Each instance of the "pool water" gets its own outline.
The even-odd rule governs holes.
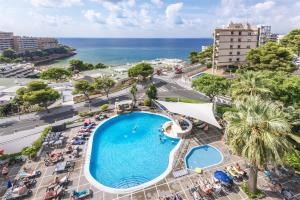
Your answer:
[[[202,72],[200,73],[199,73],[195,75],[194,74],[191,78],[193,79],[191,80],[194,80],[204,75],[205,75],[207,74]]]
[[[223,160],[223,156],[221,152],[217,149],[214,147],[210,145],[201,145],[203,146],[199,146],[192,148],[186,156],[185,158],[186,166],[189,169],[195,170],[197,168],[206,168],[210,166],[216,165],[222,162]]]
[[[175,148],[179,141],[179,139],[168,138],[167,136],[160,136],[161,134],[160,129],[165,122],[170,121],[169,118],[156,114],[141,112],[136,112],[128,114],[123,114],[108,120],[98,127],[95,132],[93,137],[90,162],[89,170],[92,177],[102,185],[111,188],[129,188],[141,185],[158,177],[166,171],[169,165],[170,152]]]

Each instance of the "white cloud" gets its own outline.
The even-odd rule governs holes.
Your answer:
[[[181,2],[179,3],[177,3],[168,5],[165,11],[165,14],[167,22],[173,24],[183,24],[183,20],[181,16],[180,17],[179,12],[183,7],[183,3]]]
[[[71,23],[72,22],[72,18],[70,16],[60,15],[44,15],[37,13],[30,12],[29,15],[33,17],[33,18],[39,22],[44,25],[46,24],[47,25],[54,26],[67,25]]]
[[[30,2],[33,6],[40,7],[69,7],[75,5],[81,5],[82,3],[82,1],[80,0],[30,0]]]
[[[161,0],[151,0],[151,4],[152,3],[157,6],[162,6],[163,5],[163,1]]]
[[[271,1],[267,1],[262,3],[256,3],[258,4],[254,5],[254,9],[257,11],[265,11],[271,9],[275,4],[275,2]]]
[[[106,23],[104,19],[99,12],[97,12],[93,10],[86,10],[88,11],[83,11],[84,17],[90,21],[91,22],[100,24],[104,24]]]

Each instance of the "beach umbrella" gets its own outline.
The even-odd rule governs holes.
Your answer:
[[[214,177],[219,180],[225,183],[230,183],[231,181],[230,177],[224,172],[222,171],[215,171],[214,173]]]

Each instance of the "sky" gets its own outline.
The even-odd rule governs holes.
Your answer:
[[[40,36],[63,37],[98,37],[147,38],[195,38],[212,37],[213,28],[228,24],[231,21],[236,22],[248,22],[256,25],[261,24],[271,25],[274,33],[284,34],[294,28],[300,28],[300,0],[0,0],[0,31],[9,31],[13,32],[17,35]]]

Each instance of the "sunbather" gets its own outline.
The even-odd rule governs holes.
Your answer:
[[[232,167],[233,169],[234,170],[239,174],[244,176],[247,175],[246,171],[242,170],[239,164],[237,162],[236,165]]]
[[[2,175],[4,176],[8,175],[9,171],[8,167],[6,166],[5,165],[2,169]]]
[[[27,189],[26,185],[21,186],[17,187],[12,190],[12,194],[20,195],[24,194],[27,190]]]

